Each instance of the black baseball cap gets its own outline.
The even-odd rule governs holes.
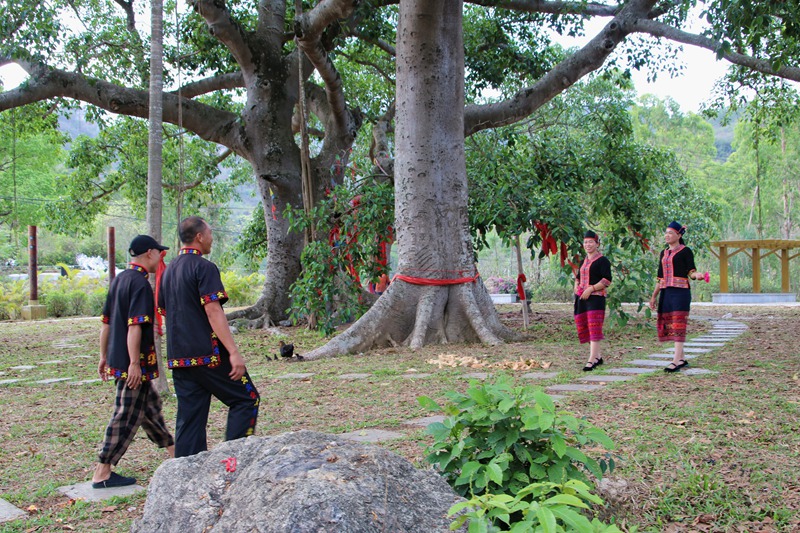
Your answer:
[[[148,235],[137,235],[131,242],[129,248],[129,254],[133,257],[140,255],[151,249],[156,249],[160,251],[166,250],[170,247],[163,246],[157,242],[154,238]]]

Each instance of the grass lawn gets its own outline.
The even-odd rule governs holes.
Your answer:
[[[598,425],[617,443],[617,465],[601,516],[627,530],[635,525],[641,531],[800,531],[800,346],[795,339],[800,328],[800,307],[731,307],[695,306],[692,316],[720,318],[727,313],[749,326],[747,332],[711,353],[692,360],[692,365],[719,372],[700,376],[654,373],[588,393],[570,395],[562,404],[565,409]],[[70,500],[55,489],[60,486],[90,480],[101,438],[113,407],[113,387],[108,383],[75,384],[95,377],[99,319],[68,319],[51,321],[0,323],[0,380],[25,380],[0,386],[0,496],[20,508],[32,510],[29,518],[0,524],[0,531],[126,531],[143,510],[144,494],[97,503]],[[486,369],[439,367],[427,362],[442,355],[472,356],[490,363],[523,358],[548,363],[558,376],[534,385],[577,382],[589,348],[578,346],[569,305],[533,305],[532,323],[526,341],[497,347],[458,345],[430,347],[415,352],[401,347],[314,362],[267,361],[265,354],[276,354],[279,340],[291,340],[301,355],[325,340],[299,327],[240,332],[236,336],[262,398],[257,435],[266,436],[303,428],[338,434],[368,427],[402,432],[406,437],[382,444],[420,466],[429,439],[419,427],[405,425],[408,420],[433,414],[422,409],[415,399],[423,394],[442,401],[447,390],[464,390],[469,383],[464,374]],[[666,350],[655,341],[654,321],[639,319],[623,328],[607,326],[603,369],[623,366],[624,361]],[[146,484],[165,457],[140,431],[117,470]],[[226,410],[214,401],[209,425],[210,447],[222,440]],[[512,328],[522,330],[519,306],[499,306],[502,320]],[[165,417],[173,429],[176,400],[168,393],[164,398]],[[711,327],[703,320],[690,322],[690,336],[696,336]],[[307,379],[278,379],[289,372],[314,373]],[[33,381],[59,377],[72,378],[72,382],[37,384]],[[370,373],[367,379],[340,379],[341,374]],[[408,378],[414,372],[433,374],[426,378]],[[524,371],[507,371],[522,382]],[[36,365],[29,370],[12,370],[12,366]]]

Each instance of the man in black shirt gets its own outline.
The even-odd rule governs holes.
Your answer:
[[[155,272],[160,261],[162,251],[168,249],[149,236],[141,234],[132,240],[129,249],[132,259],[128,268],[115,277],[110,287],[103,311],[98,371],[104,382],[113,377],[116,385],[115,411],[107,428],[103,445],[93,477],[93,488],[107,488],[131,485],[136,482],[135,478],[122,476],[112,471],[112,465],[116,465],[126,451],[141,425],[151,441],[168,450],[170,456],[174,456],[174,441],[164,421],[161,408],[161,399],[151,383],[159,376],[154,343],[153,324],[155,305],[152,289],[147,280],[149,273]]]
[[[210,253],[213,241],[212,229],[201,217],[189,217],[180,223],[180,238],[183,245],[177,257],[170,262],[163,276],[159,290],[159,312],[167,316],[167,349],[168,365],[173,371],[173,381],[178,401],[175,456],[180,457],[196,454],[207,449],[206,429],[212,394],[229,408],[225,441],[253,435],[256,423],[260,397],[246,370],[245,362],[236,345],[227,322],[222,306],[228,299],[216,265],[201,256]]]

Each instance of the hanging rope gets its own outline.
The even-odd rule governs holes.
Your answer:
[[[306,104],[304,88],[303,65],[303,60],[304,54],[301,49],[299,39],[295,35],[295,43],[297,48],[298,78],[298,111],[300,115],[301,161],[301,178],[304,209],[306,216],[310,216],[310,213],[313,206],[313,196],[312,189],[308,133],[306,121],[307,121]],[[306,243],[313,242],[316,238],[316,231],[312,220],[306,231]],[[302,0],[295,0],[295,21],[302,15]]]
[[[177,2],[175,7],[176,27],[176,39],[177,73],[178,93],[177,91],[178,105],[178,126],[179,130],[178,135],[179,156],[178,163],[179,183],[178,194],[176,200],[176,216],[179,224],[182,218],[182,208],[185,184],[184,145],[183,115],[182,96],[182,82],[181,78],[182,74],[181,63],[182,59],[180,53],[180,19],[178,6]],[[178,238],[178,247],[180,246],[179,236]]]

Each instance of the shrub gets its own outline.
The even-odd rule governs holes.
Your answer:
[[[22,306],[27,304],[28,292],[25,280],[17,280],[15,281],[7,281],[0,283],[0,320],[5,320],[16,319],[20,314]]]
[[[573,531],[591,533],[621,533],[620,529],[613,525],[609,526],[594,518],[591,522],[579,510],[590,510],[589,504],[601,505],[603,500],[590,492],[588,485],[575,479],[562,484],[545,482],[535,483],[524,488],[514,496],[506,494],[486,494],[474,497],[451,507],[448,514],[451,516],[463,511],[451,525],[451,529],[459,528],[468,520],[470,533],[474,531],[485,532]],[[511,518],[515,516],[519,516],[518,521]],[[629,531],[636,531],[635,527]]]
[[[265,279],[263,275],[256,273],[244,276],[238,274],[232,271],[226,271],[221,273],[221,278],[229,299],[227,305],[232,307],[248,305],[255,303],[262,291]]]
[[[490,277],[484,281],[487,291],[491,294],[517,294],[517,285],[516,280],[507,279],[500,277]]]
[[[539,389],[528,386],[514,387],[510,378],[503,376],[494,383],[472,383],[464,394],[456,392],[446,393],[450,402],[443,410],[450,416],[443,422],[431,424],[427,430],[434,438],[434,443],[428,449],[427,461],[434,464],[459,494],[482,494],[486,492],[515,494],[531,483],[543,481],[560,484],[572,479],[588,482],[585,472],[589,472],[599,479],[608,468],[613,468],[613,459],[608,463],[590,458],[579,449],[584,445],[596,443],[610,450],[615,446],[602,430],[563,411],[556,411],[552,398]],[[435,410],[443,409],[429,398],[423,397],[418,400],[422,405]]]
[[[471,383],[465,393],[447,392],[448,404],[442,407],[428,397],[419,398],[420,404],[432,410],[443,411],[449,416],[442,422],[429,425],[427,431],[435,440],[428,448],[426,460],[434,465],[459,495],[473,498],[473,503],[502,509],[502,505],[513,505],[513,516],[503,519],[507,523],[529,520],[541,520],[544,512],[539,510],[543,501],[567,505],[564,509],[558,508],[568,522],[568,507],[579,506],[573,498],[558,497],[565,494],[594,502],[578,489],[590,484],[587,472],[598,479],[615,465],[612,459],[598,461],[587,456],[580,447],[599,445],[610,451],[615,446],[602,430],[563,411],[556,411],[552,398],[539,389],[530,386],[516,387],[508,376],[500,376],[495,383]],[[511,498],[491,499],[488,495],[505,495]],[[496,510],[497,517],[504,514]]]
[[[70,309],[69,296],[63,292],[47,292],[45,299],[45,304],[47,307],[47,312],[49,316],[60,317],[67,316]]]

